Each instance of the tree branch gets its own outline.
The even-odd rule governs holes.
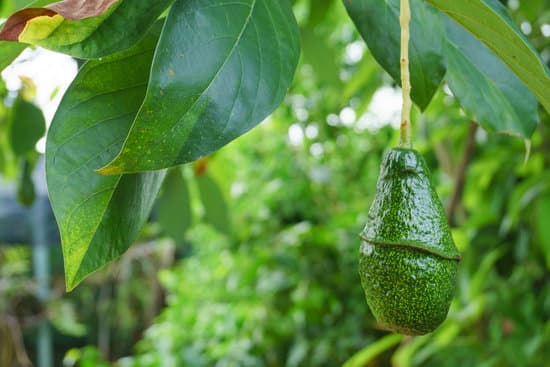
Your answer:
[[[463,156],[455,178],[455,187],[447,208],[447,217],[451,227],[455,226],[455,213],[462,199],[464,189],[466,170],[473,156],[475,145],[475,136],[478,128],[478,124],[471,120],[466,140],[466,144],[463,152]]]

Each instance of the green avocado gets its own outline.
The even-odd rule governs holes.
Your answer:
[[[419,335],[431,332],[445,320],[454,293],[458,263],[460,259],[460,255],[454,243],[442,205],[430,181],[428,168],[423,158],[417,151],[410,149],[394,148],[387,152],[382,161],[380,174],[377,184],[377,193],[369,211],[366,225],[360,236],[361,240],[359,270],[362,284],[369,307],[382,328],[404,334]]]

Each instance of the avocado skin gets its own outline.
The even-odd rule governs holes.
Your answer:
[[[404,334],[419,335],[431,332],[441,324],[446,317],[454,292],[458,263],[461,257],[453,241],[442,205],[430,181],[428,168],[423,158],[417,151],[411,149],[393,148],[386,153],[382,162],[380,174],[377,185],[377,193],[369,211],[367,223],[361,234],[361,240],[359,272],[369,307],[382,328]]]
[[[381,246],[362,241],[361,247],[360,266],[361,282],[367,298],[367,302],[373,314],[383,329],[409,335],[420,335],[428,333],[435,329],[445,320],[454,292],[454,287],[457,269],[457,261],[447,259],[412,248],[392,246]]]

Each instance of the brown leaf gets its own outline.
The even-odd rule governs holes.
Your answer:
[[[117,0],[64,0],[47,6],[43,8],[29,8],[23,9],[11,15],[5,24],[4,28],[0,32],[0,40],[19,42],[19,37],[30,20],[42,16],[47,16],[52,17],[58,14],[66,19],[75,20],[79,20],[100,15],[106,12]]]
[[[106,12],[111,5],[119,0],[65,0],[60,2],[48,5],[46,8],[54,11],[67,19],[75,20],[79,20],[100,15]]]
[[[10,16],[0,34],[0,40],[17,42],[19,36],[24,29],[28,21],[34,18],[42,16],[47,16],[54,17],[57,13],[51,10],[44,8],[28,8],[19,11]]]

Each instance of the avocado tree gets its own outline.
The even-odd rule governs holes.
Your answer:
[[[282,101],[290,87],[300,54],[300,35],[290,1],[260,0],[182,0],[142,1],[116,0],[60,1],[38,0],[29,5],[24,2],[7,2],[3,11],[12,12],[0,33],[0,68],[5,68],[29,45],[36,45],[86,60],[60,104],[47,134],[46,165],[49,194],[61,234],[67,289],[72,290],[86,276],[126,252],[148,217],[168,169],[209,155],[248,131],[270,115]],[[550,112],[550,72],[533,47],[510,18],[505,7],[496,0],[455,1],[451,0],[411,0],[410,47],[410,80],[412,101],[420,111],[425,110],[438,89],[446,85],[458,100],[466,114],[488,131],[509,134],[528,141],[539,120],[538,103]],[[348,14],[364,39],[372,55],[397,83],[401,84],[399,0],[344,0]],[[311,11],[322,13],[332,1],[322,0]]]

